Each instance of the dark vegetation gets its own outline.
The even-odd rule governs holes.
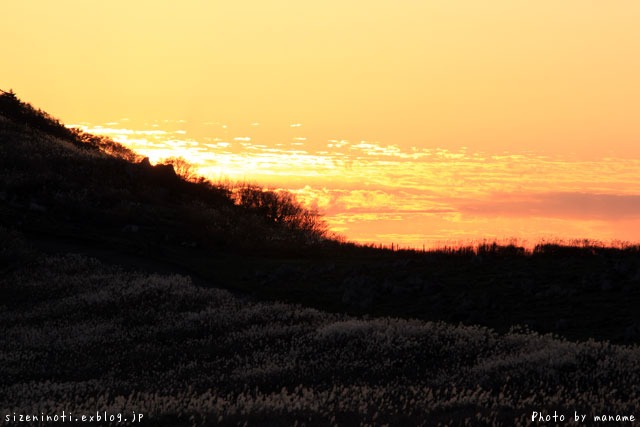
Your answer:
[[[595,341],[574,343],[519,328],[500,334],[487,328],[388,318],[361,319],[288,304],[256,301],[213,287],[196,286],[188,276],[125,271],[76,254],[42,256],[32,253],[18,234],[0,228],[0,236],[11,242],[2,254],[15,256],[25,263],[0,279],[0,286],[10,293],[11,303],[0,310],[3,333],[0,343],[0,414],[95,414],[96,410],[110,414],[144,413],[143,425],[162,426],[340,426],[363,425],[418,426],[456,425],[503,426],[556,425],[531,422],[532,411],[564,414],[569,426],[575,411],[589,417],[578,425],[594,425],[593,414],[637,415],[639,396],[640,349]]]
[[[71,401],[79,412],[92,405],[79,404],[89,394],[115,411],[126,403],[150,412],[165,425],[257,424],[290,425],[299,420],[314,425],[354,424],[435,425],[439,422],[504,425],[527,424],[526,411],[552,404],[570,414],[572,410],[628,411],[638,407],[637,348],[640,336],[640,246],[608,246],[592,242],[539,244],[532,250],[494,243],[424,252],[392,250],[352,244],[330,235],[320,215],[301,206],[290,193],[266,190],[256,185],[227,185],[196,177],[183,159],[156,166],[112,140],[65,128],[59,121],[19,100],[12,92],[0,93],[0,323],[10,331],[0,343],[0,387],[8,397],[0,402],[0,409],[64,408]]]
[[[61,242],[91,254],[106,249],[117,257],[134,256],[178,267],[226,287],[263,298],[301,303],[323,309],[357,314],[386,315],[482,325],[504,332],[517,323],[543,333],[552,332],[574,339],[598,338],[621,343],[637,343],[640,339],[640,246],[626,245],[611,247],[587,241],[571,244],[543,243],[528,251],[518,246],[488,243],[473,247],[447,248],[428,252],[402,251],[355,245],[330,236],[320,215],[303,207],[290,193],[265,190],[256,185],[234,185],[215,183],[194,175],[184,159],[172,159],[174,164],[154,165],[114,141],[65,128],[59,121],[19,100],[11,91],[0,95],[0,224],[30,236],[34,243],[53,250]]]
[[[227,186],[216,185],[204,179],[186,179],[178,175],[171,164],[152,166],[149,162],[112,140],[68,129],[45,113],[20,101],[11,93],[4,93],[0,98],[0,113],[4,118],[0,135],[1,196],[6,205],[2,212],[4,225],[19,225],[27,230],[48,234],[93,238],[98,243],[107,243],[118,249],[132,247],[153,256],[162,256],[163,251],[173,247],[186,246],[207,251],[270,252],[311,246],[325,239],[325,226],[317,214],[304,208],[288,194],[264,190],[256,186],[246,186],[235,191]]]

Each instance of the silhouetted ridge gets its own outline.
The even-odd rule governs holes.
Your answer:
[[[43,111],[35,108],[29,104],[20,101],[12,90],[8,92],[3,91],[0,95],[0,113],[16,123],[25,125],[44,132],[50,135],[71,141],[76,142],[74,132],[67,128],[61,123]]]
[[[27,126],[32,129],[41,131],[51,136],[65,140],[82,149],[95,150],[99,150],[111,155],[133,161],[141,158],[131,150],[105,136],[98,136],[83,132],[79,129],[72,129],[68,128],[58,120],[42,110],[34,108],[31,104],[23,102],[17,97],[13,91],[7,91],[0,90],[0,114],[17,124]]]
[[[531,249],[489,242],[469,247],[455,247],[423,252],[341,242],[328,237],[324,221],[316,212],[303,208],[290,193],[245,184],[238,186],[216,184],[192,174],[181,159],[173,159],[173,165],[154,165],[138,155],[134,160],[110,153],[98,144],[79,146],[78,140],[58,137],[66,131],[58,121],[21,102],[10,92],[1,95],[0,128],[0,274],[22,264],[22,247],[13,255],[4,249],[16,232],[36,241],[44,240],[59,248],[70,242],[83,253],[103,249],[119,258],[152,260],[193,271],[238,290],[269,299],[285,300],[325,309],[377,316],[407,317],[486,326],[504,334],[518,324],[542,333],[557,333],[572,339],[603,339],[626,343],[640,343],[640,245],[609,247],[592,241],[543,242]]]
[[[258,186],[246,185],[236,188],[226,185],[217,185],[202,177],[179,175],[172,164],[151,164],[148,158],[144,158],[110,139],[68,128],[45,112],[19,100],[13,92],[0,92],[0,115],[7,120],[0,120],[0,199],[8,201],[11,208],[3,212],[3,223],[13,226],[12,222],[20,223],[24,231],[37,228],[40,232],[95,236],[99,240],[110,240],[116,245],[133,245],[145,251],[160,252],[177,247],[212,249],[227,248],[254,251],[279,249],[294,251],[325,241],[326,227],[318,214],[305,208],[289,193],[264,190]],[[190,169],[179,159],[175,159],[180,172]]]

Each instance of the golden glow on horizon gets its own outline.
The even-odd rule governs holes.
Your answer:
[[[274,149],[249,137],[209,138],[214,144],[176,138],[186,136],[180,131],[153,131],[84,126],[83,130],[109,135],[157,162],[169,157],[182,156],[195,164],[199,173],[213,180],[247,181],[290,190],[307,206],[319,209],[325,216],[332,231],[342,234],[353,241],[385,243],[417,248],[494,239],[508,240],[515,237],[521,242],[535,243],[541,239],[583,239],[640,241],[640,173],[640,159],[603,158],[597,161],[577,160],[559,156],[545,156],[528,153],[491,155],[462,149],[456,152],[441,148],[423,149],[412,147],[406,151],[397,146],[364,141],[329,140],[323,150],[315,150],[301,137],[296,137]]]
[[[68,123],[85,123],[93,131],[113,135],[156,160],[178,155],[198,164],[208,176],[242,179],[293,189],[308,203],[326,211],[333,227],[358,240],[405,241],[420,247],[425,242],[463,238],[547,235],[640,240],[635,214],[640,180],[640,78],[640,2],[605,2],[598,0],[527,2],[508,0],[394,1],[387,0],[303,2],[290,0],[218,2],[187,0],[180,2],[134,1],[35,0],[27,2],[5,2],[0,35],[3,42],[1,86]]]

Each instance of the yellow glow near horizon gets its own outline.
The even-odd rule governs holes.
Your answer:
[[[488,239],[510,240],[515,237],[521,243],[534,244],[541,239],[594,239],[602,241],[640,241],[640,173],[640,159],[604,158],[597,161],[587,161],[557,156],[543,156],[530,153],[491,155],[462,149],[456,152],[445,149],[421,149],[415,146],[406,151],[397,146],[364,141],[328,140],[326,149],[314,150],[301,136],[272,148],[249,137],[228,137],[229,143],[213,137],[214,143],[203,143],[190,139],[181,132],[136,130],[98,126],[92,128],[84,126],[84,130],[111,136],[156,162],[180,154],[193,163],[196,172],[214,181],[231,182],[249,182],[290,191],[307,206],[318,209],[324,216],[331,230],[357,242],[392,244],[415,248],[430,247],[445,244],[461,244]]]
[[[240,0],[235,2],[123,0],[95,3],[82,0],[37,1],[4,3],[0,37],[3,41],[1,89],[13,89],[19,97],[69,123],[104,124],[104,132],[118,135],[158,159],[179,155],[207,166],[211,175],[227,175],[300,190],[308,183],[320,200],[331,200],[333,222],[359,238],[367,227],[376,229],[368,234],[387,241],[402,236],[465,236],[506,232],[522,235],[542,228],[547,232],[619,237],[632,220],[625,216],[615,224],[590,218],[574,228],[534,217],[513,219],[514,194],[524,197],[534,213],[546,202],[555,215],[578,215],[566,203],[582,203],[602,214],[600,205],[610,203],[627,213],[633,205],[640,173],[633,163],[640,158],[640,78],[640,2],[604,2],[600,0],[529,2],[515,0],[389,1],[328,0],[320,2]],[[468,203],[457,202],[450,217],[416,217],[423,225],[413,229],[377,205],[372,208],[383,220],[371,224],[369,213],[346,212],[359,203],[398,204],[397,209],[429,210],[432,200],[405,195],[409,192],[430,192],[468,199]],[[557,193],[593,195],[590,199],[557,199]],[[326,182],[333,199],[318,195]],[[219,163],[211,164],[211,152],[217,153]]]

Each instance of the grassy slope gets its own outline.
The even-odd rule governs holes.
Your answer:
[[[592,341],[579,344],[523,331],[498,334],[488,329],[390,318],[362,319],[287,304],[258,302],[217,289],[195,286],[187,276],[127,272],[79,255],[45,256],[34,252],[14,233],[0,230],[1,236],[11,243],[2,254],[20,260],[19,266],[0,278],[0,287],[3,291],[0,320],[5,330],[1,343],[0,408],[1,413],[55,413],[92,414],[97,409],[111,413],[142,413],[152,425],[292,425],[296,422],[312,425],[435,425],[442,423],[485,425],[531,425],[531,411],[556,411],[572,418],[574,410],[590,416],[604,413],[633,414],[640,403],[640,349]]]
[[[486,246],[477,251],[418,253],[376,250],[328,241],[311,245],[294,232],[232,202],[228,189],[205,182],[198,183],[163,179],[141,165],[132,163],[136,156],[109,140],[71,133],[54,119],[16,100],[0,98],[0,150],[0,224],[26,233],[34,244],[51,252],[76,250],[119,263],[128,256],[186,271],[229,288],[273,300],[284,300],[331,311],[404,317],[482,325],[504,332],[517,323],[543,333],[553,332],[578,341],[593,338],[622,343],[640,343],[640,252],[639,248],[564,247],[551,245],[539,248],[534,254],[525,254],[516,248]]]
[[[638,249],[545,246],[528,255],[515,248],[485,247],[477,251],[418,253],[375,250],[329,241],[313,244],[232,202],[225,189],[206,183],[163,181],[144,167],[100,149],[100,141],[76,138],[42,124],[0,116],[0,321],[9,331],[0,348],[3,397],[0,406],[8,410],[62,409],[65,404],[78,411],[97,406],[87,396],[101,399],[99,407],[147,411],[170,426],[194,416],[199,425],[220,419],[227,423],[263,417],[329,423],[334,413],[346,423],[367,421],[399,423],[456,419],[479,415],[482,421],[524,419],[534,407],[627,413],[638,405],[637,346],[626,348],[591,341],[579,344],[529,333],[508,333],[513,324],[526,324],[540,332],[553,332],[572,339],[637,343],[640,339],[640,259]],[[162,277],[134,272],[130,269],[189,273],[200,286],[194,287],[187,277]],[[127,264],[127,272],[80,257],[61,255],[70,251],[95,256],[112,265]],[[269,300],[287,301],[325,310],[321,312]],[[450,322],[446,324],[394,319],[398,317]],[[242,293],[242,298],[215,289],[221,286]],[[358,320],[353,314],[382,316],[376,320]],[[455,326],[460,322],[493,328]],[[108,143],[110,153],[123,153]]]

